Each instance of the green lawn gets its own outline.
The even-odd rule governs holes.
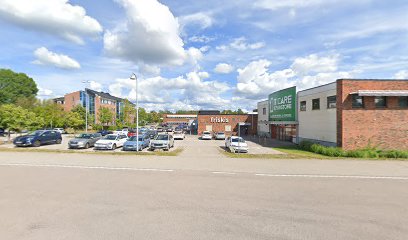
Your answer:
[[[335,159],[335,158],[322,155],[306,151],[300,149],[296,146],[292,146],[288,147],[275,147],[272,149],[282,152],[286,154],[262,154],[240,153],[232,153],[228,151],[220,150],[222,154],[223,154],[228,157],[235,158],[247,158],[268,159]]]

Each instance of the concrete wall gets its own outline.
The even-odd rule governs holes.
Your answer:
[[[334,82],[329,84],[298,92],[298,102],[297,106],[298,114],[298,142],[305,140],[309,140],[330,146],[335,146],[337,141],[336,130],[337,130],[336,123],[336,108],[327,109],[327,97],[336,95],[336,82]],[[312,110],[312,99],[316,99],[320,98],[320,110]],[[300,102],[306,101],[306,111],[300,111]]]
[[[408,150],[408,108],[400,108],[398,102],[398,97],[387,97],[387,108],[376,108],[374,102],[374,97],[364,97],[364,108],[357,109],[352,107],[350,94],[359,90],[408,90],[408,80],[351,80],[345,79],[343,80],[337,80],[337,100],[338,114],[337,119],[338,145],[346,149],[355,149],[367,147],[369,145],[385,149],[403,149]]]
[[[257,130],[257,134],[260,136],[266,136],[270,137],[269,128],[268,118],[269,114],[268,100],[264,100],[266,101],[258,102],[257,106],[258,112]],[[264,114],[264,110],[265,108],[265,112]]]

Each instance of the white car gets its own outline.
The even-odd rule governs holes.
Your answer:
[[[234,153],[238,153],[242,152],[247,153],[249,148],[246,142],[243,138],[235,136],[230,136],[232,137],[228,137],[225,141],[225,147]]]
[[[173,137],[175,140],[178,139],[184,140],[185,138],[185,133],[182,131],[174,131],[173,136]]]
[[[55,128],[52,130],[59,132],[61,134],[65,134],[66,133],[64,129],[65,128]]]
[[[94,148],[97,149],[114,150],[119,147],[122,147],[127,140],[127,136],[123,134],[108,134],[103,138],[99,140],[95,143]]]
[[[211,140],[212,139],[212,135],[211,132],[207,131],[204,131],[202,134],[201,139],[204,140]]]

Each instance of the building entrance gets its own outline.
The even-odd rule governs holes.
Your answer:
[[[280,125],[270,125],[271,131],[271,135],[273,139],[276,139],[282,141],[288,141],[292,142],[293,138],[297,137],[296,136],[296,125],[290,124],[284,124]]]

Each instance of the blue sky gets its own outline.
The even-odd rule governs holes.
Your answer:
[[[134,82],[128,79],[132,72],[137,73],[139,84],[139,98],[141,105],[151,110],[168,109],[254,109],[257,101],[265,99],[269,93],[295,84],[299,90],[334,81],[338,78],[392,78],[408,79],[408,3],[404,0],[385,1],[375,0],[311,0],[307,1],[291,0],[216,1],[146,0],[100,0],[96,2],[89,0],[39,0],[35,1],[15,0],[0,0],[0,51],[0,67],[26,73],[36,81],[42,98],[56,97],[85,87],[83,80],[92,81],[87,87],[135,100]]]

